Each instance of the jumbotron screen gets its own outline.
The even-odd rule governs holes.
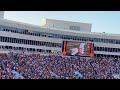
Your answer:
[[[88,56],[93,57],[94,55],[94,43],[90,42],[83,42],[69,41],[63,41],[63,46],[62,51],[63,55],[74,56]]]

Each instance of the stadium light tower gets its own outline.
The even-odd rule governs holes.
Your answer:
[[[4,19],[4,11],[0,11],[0,19]]]

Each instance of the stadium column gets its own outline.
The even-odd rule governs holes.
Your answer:
[[[63,44],[64,42],[63,47],[63,55],[66,55],[66,41],[64,39],[64,41]]]

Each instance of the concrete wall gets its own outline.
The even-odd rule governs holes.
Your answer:
[[[4,11],[0,11],[0,19],[4,19]]]
[[[50,28],[57,29],[70,30],[70,26],[80,26],[80,30],[76,30],[74,31],[87,32],[91,32],[91,29],[92,25],[87,23],[81,23],[75,22],[63,21],[59,20],[45,19],[47,20],[43,20],[42,25],[44,27]]]

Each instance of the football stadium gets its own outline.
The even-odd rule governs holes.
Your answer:
[[[90,23],[74,22],[60,20],[50,19],[43,19],[42,21],[42,25],[40,26],[10,20],[6,19],[4,19],[4,11],[0,11],[0,79],[120,79],[120,38],[119,40],[120,36],[119,34],[108,34],[104,32],[102,33],[97,33],[91,32],[92,26]]]

